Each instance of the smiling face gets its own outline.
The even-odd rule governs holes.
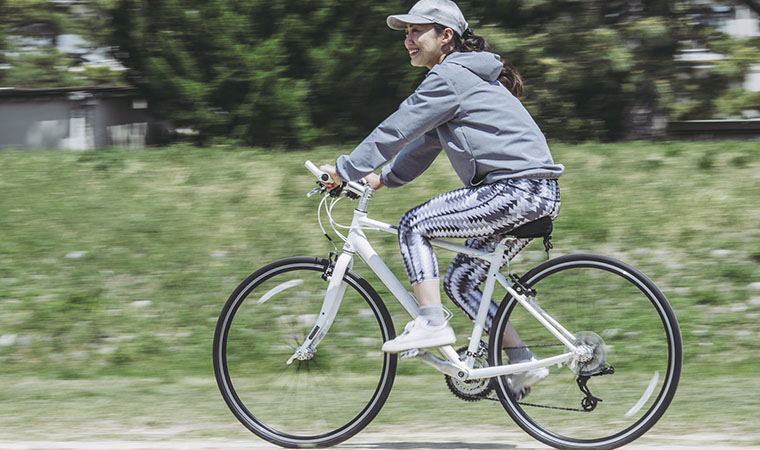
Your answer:
[[[430,70],[435,65],[441,62],[447,54],[451,52],[451,44],[453,40],[453,32],[449,27],[440,33],[434,28],[433,24],[408,24],[406,28],[406,38],[404,44],[409,52],[410,60],[411,65],[417,67],[426,67]]]

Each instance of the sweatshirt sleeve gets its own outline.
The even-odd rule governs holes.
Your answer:
[[[380,178],[383,184],[390,188],[399,187],[413,180],[428,168],[439,154],[442,148],[438,134],[436,130],[431,130],[410,144],[403,148],[396,158],[389,164],[384,166],[380,174]]]
[[[421,138],[427,133],[453,118],[459,109],[458,97],[450,84],[435,71],[431,71],[413,94],[402,103],[397,111],[392,114],[372,131],[349,155],[341,155],[336,161],[336,169],[340,177],[348,181],[355,181],[372,172],[394,157],[405,147]],[[411,149],[420,148],[427,148],[427,139],[419,142],[426,145],[412,146],[408,155],[404,159],[410,163],[417,155],[411,155]],[[418,173],[422,172],[430,163],[429,161]]]

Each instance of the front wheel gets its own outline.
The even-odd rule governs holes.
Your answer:
[[[301,257],[281,260],[261,268],[242,282],[229,298],[219,317],[214,340],[213,355],[217,383],[228,406],[241,423],[263,439],[284,447],[326,447],[344,441],[363,429],[380,411],[392,387],[397,363],[396,355],[380,352],[383,342],[395,336],[390,315],[374,289],[355,273],[348,271],[343,280],[347,286],[338,314],[327,334],[309,357],[288,364],[296,349],[310,333],[320,312],[328,282],[325,271],[329,264],[326,259]]]
[[[521,284],[536,291],[536,303],[575,336],[575,343],[594,352],[560,367],[550,366],[549,376],[531,388],[529,396],[518,400],[508,390],[508,376],[496,377],[495,384],[500,401],[513,420],[530,435],[547,445],[564,449],[610,449],[624,445],[639,437],[654,425],[666,410],[675,394],[682,366],[682,341],[676,317],[662,292],[645,276],[633,267],[612,258],[586,254],[571,254],[548,261],[533,269],[521,278]],[[500,344],[508,322],[512,323],[527,347],[540,359],[566,352],[564,346],[508,294],[501,304],[495,319],[491,335],[491,365],[508,364],[508,359]]]

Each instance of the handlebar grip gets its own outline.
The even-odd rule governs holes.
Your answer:
[[[319,181],[325,183],[331,180],[329,174],[318,169],[319,168],[310,161],[308,159],[305,163],[305,167],[317,177]]]

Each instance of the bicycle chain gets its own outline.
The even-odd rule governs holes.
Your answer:
[[[578,408],[571,408],[546,405],[537,404],[524,402],[518,402],[519,405],[523,406],[527,406],[548,409],[552,409],[569,411],[580,412],[591,412]],[[491,397],[487,397],[484,399],[499,402],[501,401],[497,398]]]
[[[559,343],[555,344],[538,344],[527,346],[529,345],[521,346],[507,347],[503,347],[501,348],[505,350],[510,349],[525,349],[532,348],[549,347],[558,346],[563,347],[566,345]]]
[[[587,413],[585,412],[591,412],[586,410],[578,408],[573,408],[561,407],[546,405],[535,404],[522,402],[518,402],[519,405],[524,406],[539,407],[537,408],[552,409],[568,411],[581,412]]]

